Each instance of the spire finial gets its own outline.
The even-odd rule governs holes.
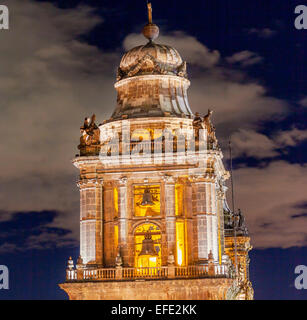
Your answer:
[[[148,20],[149,24],[152,24],[152,6],[150,2],[148,2],[148,0],[147,1],[148,15]]]
[[[148,24],[144,26],[143,31],[143,35],[151,42],[158,37],[159,33],[159,29],[157,25],[155,25],[152,21],[152,7],[151,3],[147,1],[148,19]]]

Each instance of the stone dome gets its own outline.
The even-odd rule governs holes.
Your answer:
[[[147,44],[135,47],[125,53],[121,60],[117,76],[117,80],[135,76],[150,74],[172,75],[186,77],[186,63],[182,59],[180,55],[176,49],[170,46],[156,43],[150,40]]]
[[[117,105],[109,121],[131,118],[169,117],[192,118],[193,114],[189,106],[187,92],[190,82],[187,78],[186,63],[181,57],[177,50],[171,46],[157,43],[153,41],[159,36],[159,30],[158,26],[152,23],[151,8],[151,4],[148,2],[148,11],[149,23],[144,26],[143,30],[143,34],[147,39],[147,43],[143,45],[135,47],[125,53],[121,60],[117,73],[117,81],[114,86],[117,92]]]

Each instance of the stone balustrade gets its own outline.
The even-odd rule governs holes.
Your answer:
[[[206,265],[194,265],[182,267],[177,266],[159,267],[137,268],[103,268],[71,269],[66,269],[66,282],[77,281],[108,281],[148,279],[163,279],[201,278],[215,277],[228,278],[229,276],[228,268],[224,265],[210,263]]]

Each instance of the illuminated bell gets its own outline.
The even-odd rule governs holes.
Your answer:
[[[148,255],[153,256],[153,255],[157,256],[158,254],[155,249],[154,246],[154,241],[153,241],[150,233],[146,233],[145,236],[144,240],[142,242],[142,249],[140,253],[139,252],[139,256],[146,255]]]
[[[144,191],[143,197],[141,205],[143,206],[150,205],[148,206],[153,205],[154,205],[153,201],[152,200],[152,195],[149,189],[149,188],[146,187]]]

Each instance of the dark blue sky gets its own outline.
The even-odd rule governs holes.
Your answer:
[[[273,116],[262,120],[261,116],[256,117],[257,133],[261,133],[270,139],[294,127],[304,133],[307,129],[306,122],[307,109],[300,101],[307,97],[306,30],[297,31],[294,27],[294,9],[296,5],[303,4],[303,0],[218,0],[164,1],[152,0],[154,22],[159,25],[162,34],[179,30],[196,38],[199,42],[212,50],[217,50],[223,58],[230,57],[238,52],[247,51],[255,53],[262,58],[261,63],[251,64],[247,69],[239,64],[228,65],[225,58],[220,63],[220,67],[229,72],[235,70],[244,72],[244,82],[253,79],[267,90],[265,94],[288,103],[288,112],[277,118]],[[3,213],[0,220],[0,263],[8,266],[10,270],[10,290],[0,290],[0,299],[67,299],[66,295],[57,287],[57,283],[64,281],[67,257],[71,255],[76,259],[79,251],[71,230],[68,226],[50,225],[65,212],[65,205],[50,211],[50,206],[38,211],[35,206],[13,211],[0,203],[0,213]],[[298,291],[294,287],[294,269],[296,265],[303,264],[307,265],[307,233],[303,242],[304,235],[300,235],[299,245],[284,249],[285,243],[269,245],[270,241],[262,242],[251,253],[251,266],[250,275],[254,286],[256,299],[307,299],[307,290]],[[121,1],[71,0],[46,1],[41,0],[35,2],[50,2],[63,9],[75,8],[79,5],[88,5],[94,8],[94,13],[103,19],[103,23],[96,24],[91,30],[75,37],[80,41],[96,47],[104,53],[123,54],[124,50],[122,43],[130,33],[139,33],[146,20],[146,1],[138,0]],[[276,148],[278,154],[255,157],[253,153],[242,153],[233,161],[238,169],[243,165],[251,169],[265,168],[278,161],[282,161],[289,166],[297,164],[303,168],[307,160],[307,139],[298,139],[296,144],[280,144]],[[291,220],[300,219],[307,229],[306,200],[294,201],[290,205],[300,209],[296,216],[292,215]],[[74,201],[78,203],[78,194],[75,188],[73,175],[60,181],[75,192],[61,194],[61,197],[74,197]],[[191,64],[188,69],[190,80],[198,78],[200,71],[198,66]],[[66,158],[67,172],[76,176],[76,172],[72,171],[70,159]],[[41,190],[33,189],[32,193],[39,202]],[[73,157],[77,150],[72,142],[69,154]],[[44,187],[48,191],[49,181],[44,181]],[[287,232],[287,224],[278,233]],[[50,179],[54,178],[53,169],[50,169]],[[78,211],[71,218],[78,220]],[[74,139],[78,139],[78,126]],[[53,158],[46,157],[45,164]],[[191,106],[194,111],[199,106]],[[259,212],[263,209],[259,202]],[[79,118],[83,119],[84,115],[80,113]],[[8,249],[1,251],[3,245]],[[61,133],[65,138],[65,129]],[[235,182],[240,185],[240,178]],[[87,105],[88,113],[92,112]],[[244,209],[248,212],[248,204]]]

